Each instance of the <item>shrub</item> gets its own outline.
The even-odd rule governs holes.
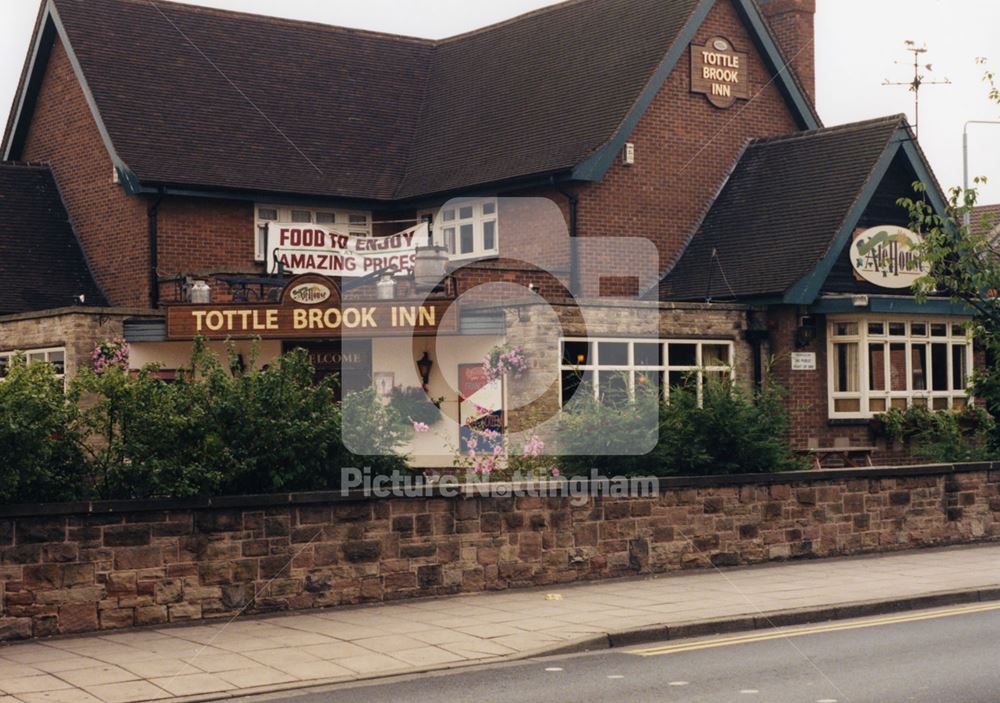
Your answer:
[[[596,398],[590,385],[582,382],[577,391],[565,406],[557,422],[558,429],[556,436],[560,465],[564,474],[587,474],[593,469],[604,475],[648,475],[654,473],[655,458],[643,450],[657,445],[660,410],[658,394],[655,389],[638,388],[634,398]]]
[[[395,470],[404,471],[408,468],[405,461],[398,453],[399,445],[413,433],[413,420],[401,414],[390,404],[383,403],[373,386],[363,390],[347,394],[342,403],[342,433],[345,450],[344,465],[356,467],[371,467],[373,472],[389,475]],[[430,407],[440,412],[430,401],[425,401]]]
[[[86,468],[80,438],[74,430],[78,407],[66,400],[62,379],[58,378],[49,364],[42,362],[26,363],[22,354],[12,359],[5,378],[0,384],[0,502],[67,500],[86,496]]]
[[[440,405],[444,398],[430,399],[424,389],[419,387],[410,387],[394,386],[389,397],[389,405],[401,422],[418,423],[433,425],[441,419]],[[371,402],[378,402],[378,397],[373,397]]]
[[[792,452],[787,442],[788,416],[781,388],[770,382],[756,391],[747,391],[728,380],[708,379],[703,385],[701,403],[696,390],[686,385],[671,388],[668,402],[659,402],[655,389],[637,392],[635,399],[614,403],[606,403],[593,398],[593,393],[578,393],[561,417],[560,432],[567,435],[573,446],[584,450],[577,455],[561,457],[560,462],[567,472],[582,473],[594,468],[604,474],[659,475],[703,475],[771,472],[804,468],[804,461]],[[650,447],[655,447],[645,455],[635,455],[636,447]],[[649,420],[651,412],[658,421],[651,426]]]
[[[316,384],[307,353],[301,350],[286,354],[265,368],[257,370],[254,355],[245,364],[231,348],[225,363],[197,339],[191,362],[172,383],[159,379],[155,365],[134,374],[117,365],[105,365],[99,373],[83,370],[72,384],[71,398],[83,407],[76,421],[77,432],[84,437],[95,490],[101,497],[124,498],[260,493],[338,488],[342,467],[369,465],[376,471],[406,468],[402,458],[395,452],[402,434],[397,420],[382,410],[371,389],[346,402],[351,408],[370,407],[364,418],[355,417],[349,430],[373,437],[381,457],[358,457],[345,448],[342,433],[342,407],[336,400],[336,381],[332,377]]]
[[[221,467],[214,465],[203,440],[205,408],[183,385],[171,385],[158,378],[152,366],[133,376],[121,366],[103,366],[100,371],[82,370],[71,383],[70,398],[82,408],[77,418],[77,433],[86,438],[84,444],[96,493],[103,498],[124,498],[162,496],[182,497],[216,492],[221,483]]]
[[[660,432],[660,442],[654,453],[657,465],[663,474],[701,475],[775,472],[803,468],[805,462],[792,452],[787,441],[789,423],[783,390],[771,381],[758,389],[748,391],[729,380],[708,379],[703,385],[701,405],[695,391],[685,387],[671,388],[670,402],[664,404]]]
[[[984,409],[970,405],[961,411],[933,411],[921,406],[913,406],[904,410],[893,408],[880,416],[886,435],[891,441],[910,441],[913,455],[933,462],[956,462],[992,460],[998,456],[995,438],[997,430],[995,421]]]

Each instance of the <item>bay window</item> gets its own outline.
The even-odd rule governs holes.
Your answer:
[[[832,418],[869,417],[892,408],[904,409],[911,406],[924,406],[932,410],[963,409],[968,402],[968,379],[972,366],[972,346],[966,321],[928,318],[902,319],[867,317],[830,319],[828,326],[828,351],[829,411]]]
[[[372,219],[369,212],[344,210],[328,208],[309,208],[298,206],[294,207],[257,204],[255,208],[255,261],[264,261],[266,254],[266,240],[269,222],[292,223],[312,223],[339,233],[365,237],[372,236]]]
[[[496,197],[483,199],[450,201],[438,209],[423,210],[418,212],[418,220],[430,219],[433,244],[445,247],[452,259],[474,258],[490,256],[498,254],[498,205]]]

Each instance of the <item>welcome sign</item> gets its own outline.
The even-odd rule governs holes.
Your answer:
[[[921,238],[915,233],[905,228],[893,225],[884,225],[865,230],[857,234],[852,243],[850,255],[853,268],[857,278],[881,287],[896,289],[911,287],[915,281],[927,273],[927,268],[919,252]]]
[[[286,273],[300,274],[313,273],[327,276],[362,277],[388,267],[395,267],[397,275],[406,273],[413,269],[417,247],[426,247],[429,243],[429,228],[426,222],[386,237],[366,237],[341,233],[320,226],[307,223],[270,223],[268,230],[267,264],[269,273],[277,273],[279,261]]]

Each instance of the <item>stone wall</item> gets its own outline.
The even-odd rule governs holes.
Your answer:
[[[0,317],[0,352],[17,351],[57,347],[65,347],[65,371],[67,378],[74,376],[79,368],[90,363],[90,356],[97,343],[123,334],[123,321],[129,317],[157,315],[147,310],[78,307],[66,308],[4,316]]]
[[[234,616],[238,612],[259,613],[589,580],[688,569],[993,540],[1000,534],[1000,465],[964,465],[662,480],[658,496],[625,498],[589,497],[578,502],[566,497],[446,497],[371,499],[324,493],[182,501],[116,502],[0,507],[0,640]]]

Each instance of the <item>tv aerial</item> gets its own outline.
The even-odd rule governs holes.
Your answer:
[[[881,85],[886,86],[907,86],[914,95],[914,128],[915,134],[919,139],[919,98],[921,88],[926,85],[948,85],[952,83],[947,77],[942,80],[928,80],[927,74],[933,72],[933,65],[929,63],[921,65],[922,57],[928,50],[925,44],[919,47],[913,40],[905,40],[906,51],[913,53],[913,78],[909,81],[898,82],[885,79]],[[895,64],[902,65],[902,61],[894,61]]]

